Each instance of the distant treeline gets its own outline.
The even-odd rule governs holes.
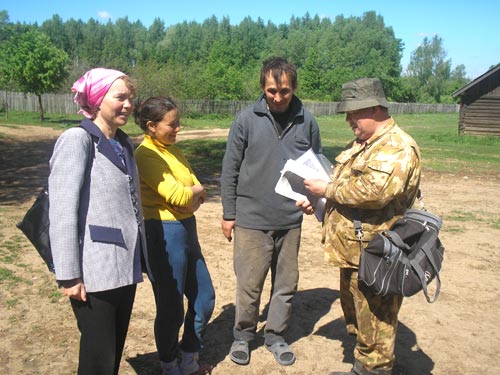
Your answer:
[[[0,11],[0,51],[14,37],[35,29],[48,36],[53,45],[68,55],[67,77],[55,91],[67,93],[72,83],[88,69],[99,66],[118,69],[128,73],[138,82],[139,96],[166,94],[178,99],[227,100],[254,100],[259,93],[259,71],[263,60],[271,56],[285,56],[297,66],[299,74],[299,96],[306,100],[333,102],[340,100],[342,83],[363,76],[379,77],[383,83],[389,100],[395,102],[455,103],[450,93],[467,83],[463,64],[452,70],[439,36],[429,40],[425,38],[421,47],[414,51],[411,62],[402,75],[401,57],[404,45],[401,39],[396,38],[393,28],[385,24],[382,16],[370,10],[359,17],[338,16],[333,20],[316,16],[291,17],[289,23],[277,25],[258,19],[245,18],[238,25],[231,25],[229,17],[218,20],[214,15],[202,22],[183,22],[169,27],[158,17],[148,28],[139,21],[131,22],[127,17],[103,24],[92,18],[86,21],[71,19],[64,22],[58,14],[40,24],[10,23],[7,11]],[[16,82],[3,82],[0,78],[0,88],[17,91]]]

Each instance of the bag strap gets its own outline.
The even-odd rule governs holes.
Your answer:
[[[428,211],[427,210],[424,203],[423,199],[423,195],[421,190],[420,187],[417,191],[417,195],[416,197],[419,203],[420,209],[424,211]]]
[[[410,265],[415,271],[419,277],[422,285],[424,294],[428,303],[432,303],[436,301],[440,293],[441,283],[439,274],[439,270],[437,266],[434,261],[433,257],[431,253],[431,247],[434,242],[438,240],[438,233],[434,231],[429,238],[422,246],[422,250],[427,258],[428,258],[429,262],[434,270],[436,275],[436,289],[433,300],[429,297],[428,292],[427,286],[428,286],[424,271],[418,262],[414,259],[410,261]]]
[[[83,182],[86,182],[90,180],[90,175],[93,162],[93,160],[95,152],[95,144],[96,142],[88,127],[83,125],[87,125],[86,124],[82,124],[78,127],[80,127],[85,130],[89,138],[90,142],[90,148],[87,162],[86,167],[85,181]]]
[[[361,251],[363,250],[362,237],[363,237],[362,224],[359,218],[360,217],[358,208],[354,208],[353,211],[354,212],[353,217],[353,221],[355,234],[359,242]],[[395,244],[399,247],[403,249],[408,249],[409,247],[403,242],[398,234],[392,231],[386,231],[386,233],[391,235],[391,239],[393,239]],[[417,198],[422,209],[420,210],[427,211],[424,205],[421,189],[417,189]]]
[[[86,166],[84,184],[82,187],[85,185],[86,181],[89,181],[90,177],[90,170],[92,166],[93,162],[95,143],[96,143],[93,135],[90,133],[89,128],[81,124],[77,127],[79,127],[85,130],[91,143]],[[48,183],[46,183],[46,184],[43,188],[41,193],[40,194],[44,193],[48,195]]]
[[[360,247],[360,251],[362,252],[364,248],[363,249],[363,244],[362,240],[363,236],[362,223],[359,219],[358,209],[354,209],[354,217],[353,221],[355,234],[359,242]]]
[[[405,243],[397,232],[390,230],[384,231],[385,235],[390,238],[396,246],[403,250],[409,250],[410,248],[410,246]]]

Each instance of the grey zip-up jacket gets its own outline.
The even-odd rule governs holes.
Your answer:
[[[312,114],[304,108],[302,103],[295,95],[290,103],[293,119],[280,136],[274,120],[268,109],[265,96],[263,93],[255,104],[241,111],[232,122],[222,166],[221,185],[221,192],[223,208],[223,219],[228,220],[236,220],[236,225],[249,229],[272,230],[287,229],[299,227],[302,222],[302,211],[295,205],[295,201],[275,193],[275,187],[283,167],[287,159],[296,159],[311,147],[316,154],[322,154],[322,149],[318,124]]]

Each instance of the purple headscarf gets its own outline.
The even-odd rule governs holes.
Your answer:
[[[117,70],[101,68],[96,68],[90,70],[74,83],[71,89],[75,93],[74,102],[82,108],[77,112],[90,119],[94,118],[104,97],[115,80],[121,77],[125,77],[126,74]]]

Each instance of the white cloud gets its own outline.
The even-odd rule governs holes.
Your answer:
[[[320,19],[327,19],[334,20],[335,18],[327,14],[320,14],[318,15]]]
[[[108,20],[112,18],[110,13],[106,11],[99,11],[98,13],[98,17],[104,20]]]
[[[426,32],[420,32],[416,34],[418,35],[416,36],[422,37],[420,38],[429,37],[433,37],[437,35],[440,35],[436,32],[430,32],[432,33]]]

